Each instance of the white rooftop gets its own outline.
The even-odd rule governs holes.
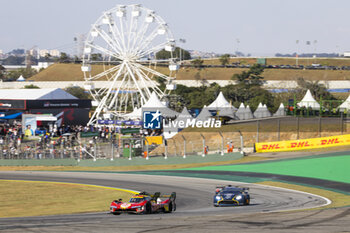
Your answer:
[[[45,89],[0,89],[0,99],[17,100],[46,100],[51,99],[49,100],[56,99],[78,99],[78,98],[72,95],[61,89],[57,88],[47,88]]]

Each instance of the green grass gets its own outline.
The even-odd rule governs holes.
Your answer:
[[[262,163],[239,165],[214,166],[208,167],[192,168],[188,170],[207,170],[230,171],[252,172],[277,174],[295,176],[306,177],[329,180],[334,181],[341,182],[350,183],[350,171],[349,167],[350,161],[350,155],[345,155],[341,156],[312,158],[295,159],[282,161],[266,162]]]

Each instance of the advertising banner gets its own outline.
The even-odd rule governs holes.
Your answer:
[[[67,99],[58,100],[54,99],[56,100],[27,100],[26,102],[27,106],[25,106],[29,109],[43,109],[62,108],[91,108],[91,100],[74,99],[66,100]]]
[[[26,101],[24,100],[0,100],[0,109],[12,109],[10,110],[17,109],[22,110],[26,109]]]
[[[161,136],[148,136],[147,138],[146,136],[145,144],[146,144],[153,145],[151,144],[161,145],[163,142],[163,137]]]
[[[267,152],[275,152],[290,151],[310,149],[323,148],[337,146],[350,145],[350,134],[346,134],[348,135],[343,135],[327,137],[316,138],[296,140],[270,142],[258,143],[255,144],[255,148],[256,152],[262,153]]]
[[[98,120],[98,124],[109,125],[113,124],[118,125],[124,125],[128,126],[133,125],[142,125],[142,121],[130,121],[114,120]]]

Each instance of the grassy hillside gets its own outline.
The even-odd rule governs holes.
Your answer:
[[[301,65],[307,66],[313,64],[318,64],[328,66],[350,66],[350,58],[298,58],[298,64]],[[296,65],[296,58],[282,58],[277,57],[275,58],[266,58],[266,65]],[[238,58],[230,58],[230,63],[234,63],[239,62],[242,64],[255,64],[257,59],[255,58],[242,58],[236,57]],[[220,62],[218,58],[213,58],[215,59],[205,59],[203,64],[208,65],[220,65]]]
[[[282,69],[265,69],[263,75],[266,80],[295,80],[300,77],[301,77],[307,80],[350,80],[350,70],[304,70]],[[83,81],[84,79],[80,64],[54,64],[31,78],[28,80],[41,81]],[[241,68],[211,68],[199,69],[186,67],[179,70],[177,74],[177,80],[194,80],[198,79],[215,80],[230,80],[233,74],[239,73],[247,69]],[[350,66],[350,59],[304,59],[299,59],[299,64],[309,65],[315,63],[332,66]],[[267,65],[291,65],[295,64],[295,58],[267,58]],[[231,58],[230,63],[239,61],[243,64],[252,64],[256,63],[256,58]],[[100,65],[93,65],[92,67],[93,75],[100,73],[105,69]],[[207,59],[203,64],[219,64],[218,59]],[[167,67],[158,67],[157,70],[162,73],[166,74],[170,73]]]

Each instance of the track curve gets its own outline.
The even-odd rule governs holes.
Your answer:
[[[172,214],[162,214],[135,216],[136,215],[122,215],[117,217],[103,213],[93,213],[78,215],[67,215],[36,217],[0,219],[0,230],[17,231],[21,231],[24,229],[38,229],[46,231],[55,231],[63,227],[65,232],[77,232],[77,226],[91,227],[89,231],[98,232],[105,232],[126,222],[139,222],[147,225],[149,221],[155,221],[161,219],[167,221],[175,218],[179,219],[196,217],[231,216],[237,214],[241,215],[243,214],[269,212],[285,210],[300,209],[310,208],[327,204],[327,200],[321,197],[310,194],[289,190],[251,184],[244,184],[235,182],[207,179],[195,178],[129,174],[111,173],[58,172],[0,172],[0,179],[33,180],[64,182],[78,183],[98,185],[135,190],[152,192],[159,191],[163,193],[177,192],[177,211]],[[215,208],[212,204],[213,191],[216,185],[224,185],[226,184],[243,185],[250,188],[251,200],[252,205],[232,208]],[[106,200],[106,211],[108,211],[108,207],[110,200]],[[127,233],[132,229],[125,229]]]

